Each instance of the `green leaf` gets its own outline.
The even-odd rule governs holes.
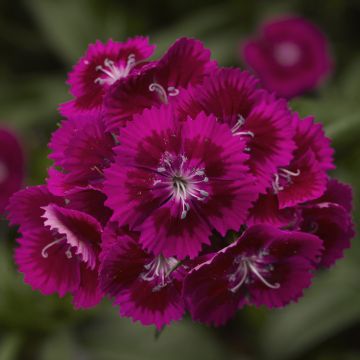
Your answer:
[[[230,357],[230,353],[217,338],[215,338],[211,332],[203,326],[185,320],[175,323],[168,327],[163,331],[158,339],[154,339],[154,327],[146,327],[139,324],[134,324],[128,319],[119,317],[118,310],[107,308],[99,322],[87,326],[79,334],[78,339],[78,343],[91,354],[91,360],[115,359],[164,360],[199,360],[197,359],[216,360]]]
[[[93,43],[97,39],[104,40],[108,37],[119,37],[123,32],[123,25],[122,16],[119,12],[109,8],[107,12],[100,12],[92,6],[92,2],[85,0],[60,0],[27,0],[26,4],[40,27],[50,46],[58,55],[62,59],[67,63],[72,65],[81,55],[87,47],[89,43]],[[114,25],[116,22],[117,25],[116,30]]]
[[[7,333],[0,341],[0,359],[3,360],[14,360],[18,359],[18,355],[20,348],[22,340],[20,335],[19,334],[11,333]]]
[[[317,276],[312,287],[305,291],[304,297],[297,303],[280,310],[274,311],[269,317],[261,337],[261,348],[264,359],[275,360],[286,360],[302,355],[310,349],[325,340],[337,334],[360,320],[360,285],[358,279],[359,265],[348,260],[340,263],[333,269],[325,271]]]

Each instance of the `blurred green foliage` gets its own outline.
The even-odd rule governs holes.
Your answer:
[[[110,38],[122,40],[131,35],[146,34],[158,45],[157,55],[162,53],[170,43],[178,37],[186,35],[200,38],[212,51],[214,57],[223,65],[242,66],[238,54],[239,43],[265,18],[281,13],[296,13],[307,17],[323,28],[331,42],[336,63],[335,72],[326,84],[315,93],[293,100],[292,106],[303,115],[313,114],[324,125],[336,148],[337,177],[352,184],[355,192],[355,219],[359,219],[360,163],[360,49],[358,44],[360,5],[359,0],[296,0],[290,1],[190,0],[126,1],[106,0],[19,0],[0,2],[0,121],[17,130],[24,142],[28,161],[28,184],[43,183],[48,163],[46,145],[60,118],[56,111],[58,104],[69,98],[65,84],[66,73],[86,48],[89,42]],[[0,221],[0,360],[61,360],[65,359],[104,360],[192,359],[281,360],[311,359],[318,360],[360,360],[360,247],[358,239],[354,239],[352,249],[346,252],[346,258],[332,269],[318,275],[313,286],[298,303],[281,310],[245,309],[224,328],[214,329],[184,321],[164,330],[156,341],[154,329],[142,327],[126,319],[120,319],[115,308],[105,301],[103,305],[91,311],[73,311],[69,300],[42,296],[23,283],[22,277],[16,272],[12,260],[15,232],[6,227],[5,219]]]

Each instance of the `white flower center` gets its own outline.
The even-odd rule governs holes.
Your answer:
[[[143,280],[148,282],[155,281],[158,283],[152,290],[154,292],[158,291],[166,286],[170,281],[171,283],[170,275],[174,269],[179,265],[179,261],[172,257],[166,258],[161,255],[159,255],[151,261],[144,266],[145,271],[140,276]]]
[[[273,54],[274,58],[280,65],[289,67],[292,66],[296,65],[299,61],[301,57],[301,51],[300,47],[296,44],[292,42],[282,42],[280,43],[275,45],[273,50]]]
[[[104,66],[100,65],[96,67],[96,70],[102,72],[101,76],[95,79],[95,83],[102,85],[106,84],[111,85],[115,83],[119,79],[127,77],[132,69],[136,65],[135,56],[134,54],[130,54],[128,58],[126,66],[120,65],[116,65],[113,60],[105,59]]]
[[[181,219],[185,219],[187,214],[190,209],[190,201],[192,200],[203,201],[210,195],[205,189],[209,180],[203,168],[190,168],[186,165],[188,160],[185,155],[176,156],[166,152],[163,156],[160,162],[160,166],[156,169],[158,176],[154,182],[154,186],[167,186],[169,190],[171,198],[181,203],[182,210],[180,215]]]
[[[263,257],[268,254],[264,252],[257,256],[246,257],[240,256],[236,257],[234,261],[234,265],[237,265],[237,270],[228,276],[229,284],[229,290],[234,293],[235,293],[240,289],[243,284],[247,284],[252,282],[254,277],[262,282],[266,286],[272,289],[277,289],[281,287],[279,283],[272,284],[264,278],[273,270],[273,266],[263,261]]]

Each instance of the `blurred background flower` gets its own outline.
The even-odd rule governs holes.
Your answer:
[[[251,38],[244,43],[242,51],[245,62],[252,68],[262,81],[265,87],[283,97],[290,98],[315,89],[324,79],[330,73],[332,66],[332,61],[326,36],[312,23],[304,18],[293,16],[287,16],[272,21],[263,25],[257,37]]]
[[[286,14],[295,14],[322,31],[329,44],[335,65],[325,84],[292,101],[292,106],[303,116],[312,114],[323,124],[336,149],[336,177],[353,185],[355,189],[355,219],[359,216],[357,193],[360,186],[360,50],[358,46],[360,3],[356,0],[294,0],[290,2],[260,0],[251,2],[243,0],[156,1],[76,0],[18,0],[0,3],[0,125],[14,129],[23,140],[27,161],[26,185],[43,183],[47,168],[50,164],[46,145],[61,118],[56,109],[58,105],[70,99],[65,82],[67,73],[84,52],[88,45],[98,39],[104,41],[110,38],[121,41],[138,34],[149,35],[151,42],[158,45],[156,55],[161,55],[170,43],[180,36],[194,36],[205,42],[221,65],[244,67],[239,57],[239,44],[253,37],[260,25]],[[71,306],[71,298],[44,297],[25,284],[12,263],[15,231],[9,228],[4,220],[0,220],[0,360],[41,360],[74,359],[97,360],[128,359],[241,359],[288,360],[304,359],[327,360],[355,360],[360,358],[359,338],[360,334],[360,247],[356,238],[351,250],[346,252],[346,258],[332,269],[319,274],[313,286],[299,302],[283,310],[245,309],[223,329],[211,329],[185,320],[165,330],[155,342],[153,328],[143,328],[117,316],[117,311],[107,300],[95,310],[75,312]],[[300,91],[312,90],[312,86],[308,86]]]
[[[24,160],[22,146],[14,133],[4,128],[0,128],[0,214],[3,212],[11,195],[16,191],[19,190],[22,184],[24,176]]]

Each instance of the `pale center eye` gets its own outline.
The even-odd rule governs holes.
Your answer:
[[[299,61],[301,57],[301,51],[300,47],[296,44],[291,42],[283,42],[276,45],[273,50],[273,54],[274,58],[280,65],[287,66],[292,66],[296,65]]]

